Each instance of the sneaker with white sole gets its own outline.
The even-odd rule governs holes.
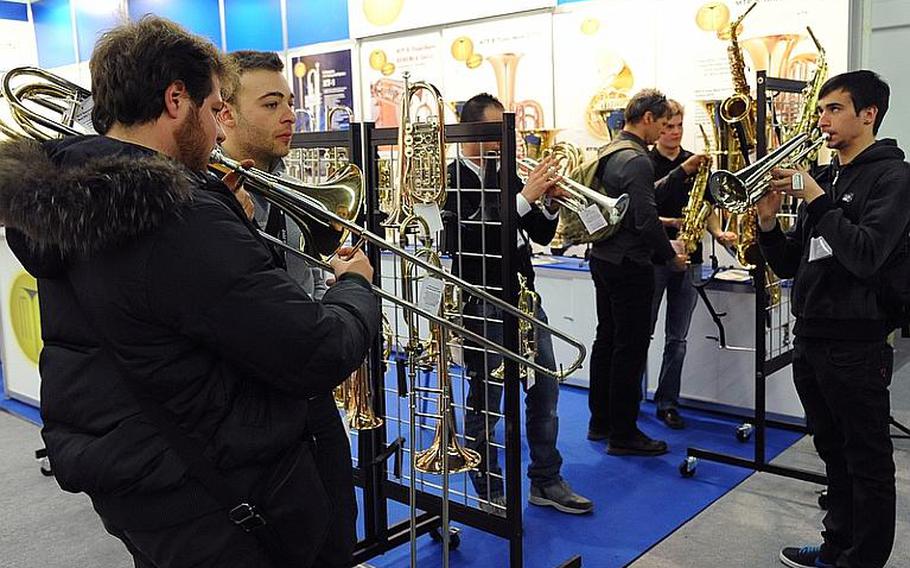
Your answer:
[[[826,561],[823,557],[822,546],[815,546],[793,547],[785,547],[780,551],[779,558],[783,564],[792,568],[834,568],[834,563]]]

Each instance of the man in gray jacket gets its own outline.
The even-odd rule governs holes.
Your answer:
[[[609,195],[630,194],[629,208],[618,231],[611,237],[593,244],[590,267],[596,293],[598,326],[591,356],[591,386],[589,394],[590,420],[588,438],[594,440],[609,439],[608,453],[615,455],[660,455],[667,452],[667,443],[649,437],[638,429],[637,420],[640,398],[640,380],[650,340],[651,308],[654,290],[654,272],[652,258],[677,270],[685,270],[687,257],[674,249],[659,219],[655,203],[654,170],[646,146],[656,141],[670,116],[671,110],[666,97],[657,90],[647,89],[635,94],[625,109],[625,127],[613,144],[622,146],[603,152],[596,176]]]

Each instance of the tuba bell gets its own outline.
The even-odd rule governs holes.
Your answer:
[[[514,112],[517,130],[525,130],[542,128],[544,124],[544,115],[542,106],[536,101],[530,99],[516,102],[514,93],[516,80],[517,67],[522,55],[514,53],[505,53],[491,56],[486,59],[492,67],[496,78],[498,98],[503,105],[505,110]]]

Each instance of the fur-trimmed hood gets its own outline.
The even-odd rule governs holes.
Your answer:
[[[78,137],[55,142],[41,143],[30,140],[11,141],[0,144],[0,224],[20,231],[30,240],[37,255],[50,254],[62,259],[90,255],[130,240],[159,226],[169,211],[191,197],[192,186],[185,169],[178,164],[143,148],[104,137]]]

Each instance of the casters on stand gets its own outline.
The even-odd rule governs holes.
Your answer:
[[[449,544],[450,550],[457,550],[460,544],[460,530],[456,527],[449,527]],[[435,542],[442,542],[441,528],[435,528],[429,532],[431,539]]]
[[[698,461],[696,457],[686,457],[679,467],[679,471],[680,475],[684,478],[692,478],[695,474]]]
[[[754,429],[753,425],[749,423],[744,423],[736,429],[736,438],[739,442],[744,443],[750,439]]]

